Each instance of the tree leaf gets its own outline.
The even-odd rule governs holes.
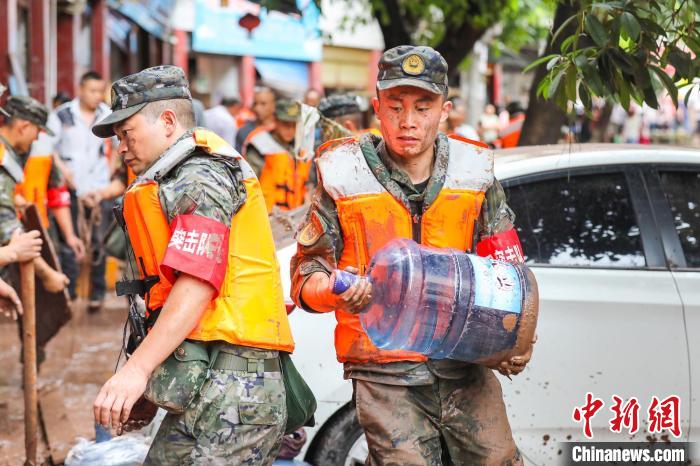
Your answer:
[[[523,73],[526,73],[532,70],[543,63],[550,60],[554,58],[558,58],[560,56],[557,54],[551,54],[539,58],[534,61],[528,65],[523,69]]]
[[[639,37],[641,29],[640,25],[637,19],[630,12],[626,11],[621,14],[621,25],[623,29],[627,34],[630,38],[636,41]]]
[[[564,70],[560,70],[555,74],[550,83],[547,90],[546,98],[551,98],[556,93],[558,89],[562,79],[564,76]]]
[[[571,16],[561,24],[561,25],[557,30],[552,36],[550,43],[555,44],[558,37],[571,22],[577,19],[578,15],[577,14]]]
[[[592,100],[589,92],[586,85],[582,82],[578,89],[578,94],[583,105],[585,110],[588,112],[592,109]]]
[[[598,46],[603,47],[607,44],[608,40],[608,35],[604,27],[600,22],[596,16],[591,13],[586,15],[585,28],[593,40]]]
[[[658,77],[668,92],[672,99],[676,108],[678,105],[678,89],[674,82],[666,72],[660,68],[653,65],[649,67]]]
[[[644,98],[645,103],[654,109],[658,109],[659,106],[655,91],[652,85],[647,87],[643,88]]]

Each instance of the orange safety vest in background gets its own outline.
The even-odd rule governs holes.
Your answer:
[[[499,139],[500,145],[497,147],[504,148],[510,148],[517,147],[526,115],[524,114],[518,114],[509,121],[508,125],[501,130],[499,134],[500,138]]]
[[[48,196],[48,185],[54,156],[50,155],[32,155],[28,158],[24,168],[24,179],[22,183],[18,183],[15,188],[15,193],[21,195],[28,203],[36,205],[45,229],[49,227],[48,206],[47,207]]]
[[[247,137],[247,144],[254,146],[259,153],[264,157],[265,161],[260,177],[260,184],[269,213],[273,206],[277,206],[282,210],[290,210],[303,205],[306,192],[306,185],[308,181],[312,164],[312,160],[298,160],[277,142],[264,127],[258,127]]]
[[[391,240],[397,238],[413,238],[413,222],[420,222],[420,244],[441,248],[452,248],[467,252],[472,246],[473,229],[479,214],[486,190],[493,184],[493,156],[491,150],[455,137],[449,137],[449,160],[443,186],[436,198],[419,219],[411,216],[410,207],[394,197],[375,177],[362,152],[357,138],[348,138],[344,143],[324,147],[317,161],[324,189],[335,201],[342,233],[344,246],[338,265],[339,270],[353,265],[363,274],[375,253]],[[335,346],[339,362],[368,363],[385,363],[399,361],[425,361],[426,357],[418,353],[399,350],[380,350],[372,343],[362,327],[358,315],[336,310]]]
[[[283,298],[280,274],[267,212],[259,183],[252,169],[233,148],[213,132],[197,129],[192,138],[179,141],[169,156],[187,158],[199,148],[198,154],[203,153],[224,157],[236,157],[241,165],[247,195],[245,203],[233,217],[230,228],[228,259],[226,273],[218,296],[209,304],[200,321],[187,338],[202,341],[222,340],[237,345],[292,352],[294,347]],[[172,233],[167,218],[161,207],[158,182],[141,176],[125,193],[123,214],[131,245],[138,263],[142,261],[141,280],[151,276],[159,281],[145,294],[149,315],[164,305],[174,283],[161,271],[161,264]]]

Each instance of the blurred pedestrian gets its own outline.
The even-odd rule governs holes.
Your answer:
[[[70,95],[66,92],[65,91],[61,91],[56,94],[52,100],[52,109],[54,109],[63,104],[70,101],[71,99]]]
[[[494,142],[498,138],[498,134],[500,127],[500,120],[496,112],[495,106],[491,104],[487,104],[484,108],[484,110],[479,120],[479,132],[481,136],[481,140],[493,147]]]
[[[234,97],[224,97],[220,104],[204,111],[204,126],[221,136],[228,144],[235,145],[235,138],[238,128],[236,118],[242,107],[240,100]]]
[[[336,122],[353,134],[358,134],[364,131],[363,117],[357,100],[357,96],[346,94],[337,94],[322,99],[318,107],[319,111],[323,116]],[[325,136],[321,142],[325,142]]]
[[[320,92],[315,89],[311,88],[306,91],[304,98],[304,104],[314,107],[318,107],[321,101],[322,97]]]
[[[479,135],[475,128],[467,123],[466,122],[466,109],[463,103],[458,99],[452,99],[453,105],[448,115],[448,131],[462,137],[475,141],[479,141],[480,139]]]
[[[296,154],[294,147],[297,123],[301,114],[298,103],[287,99],[277,100],[275,112],[276,124],[272,131],[266,131],[262,126],[251,133],[245,155],[246,160],[258,176],[267,207],[270,213],[275,206],[282,210],[289,210],[300,206],[306,201],[306,193],[309,188],[309,178],[313,154]]]
[[[4,122],[0,127],[0,151],[3,155],[0,164],[0,244],[15,250],[16,256],[13,261],[34,260],[37,276],[41,279],[46,290],[50,292],[61,292],[68,283],[68,278],[63,274],[54,270],[40,257],[36,253],[36,240],[39,236],[37,232],[21,233],[23,227],[17,215],[15,199],[16,184],[24,181],[22,162],[34,142],[42,131],[52,134],[46,123],[48,113],[45,106],[34,99],[26,96],[14,97],[9,98],[1,112],[5,117]]]
[[[252,131],[259,127],[263,127],[267,131],[273,130],[275,123],[275,118],[274,114],[275,110],[276,94],[270,87],[259,87],[255,89],[253,108],[256,118],[254,121],[249,122],[239,129],[235,139],[235,149],[240,153],[245,156],[245,147],[247,139]]]
[[[81,76],[77,98],[58,107],[49,115],[48,126],[53,132],[53,147],[60,159],[70,192],[73,221],[75,225],[86,225],[86,230],[83,235],[89,236],[91,244],[91,267],[88,311],[92,313],[97,312],[102,306],[106,290],[105,275],[105,258],[101,246],[103,237],[111,217],[111,203],[107,200],[93,206],[89,201],[77,203],[79,198],[84,198],[90,193],[108,186],[110,182],[110,173],[109,162],[106,155],[111,144],[110,140],[104,141],[92,134],[91,126],[111,112],[103,100],[106,84],[101,75],[94,71],[90,71]],[[59,255],[63,269],[71,281],[69,291],[72,300],[77,297],[76,282],[80,269],[74,253],[66,242],[66,238],[62,236],[59,248]]]
[[[506,109],[509,116],[508,124],[501,129],[499,133],[499,138],[496,142],[496,145],[501,148],[510,148],[517,147],[525,117],[525,109],[519,101],[513,101],[507,105]]]

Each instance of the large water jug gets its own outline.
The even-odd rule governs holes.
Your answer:
[[[419,245],[408,239],[394,239],[375,254],[367,270],[367,278],[372,284],[372,301],[360,315],[361,324],[374,344],[381,349],[394,349],[415,351],[434,359],[453,359],[488,365],[496,364],[526,351],[534,335],[538,313],[538,290],[534,276],[527,266],[492,260],[451,249],[441,249]],[[332,276],[335,293],[342,293],[357,277],[337,269]]]

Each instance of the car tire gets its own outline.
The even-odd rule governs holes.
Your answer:
[[[354,405],[349,403],[336,412],[326,423],[315,437],[306,456],[305,461],[315,466],[345,466],[350,458],[348,457],[352,449],[364,434],[358,421]],[[364,458],[355,458],[355,462],[350,462],[352,466],[364,464]]]

